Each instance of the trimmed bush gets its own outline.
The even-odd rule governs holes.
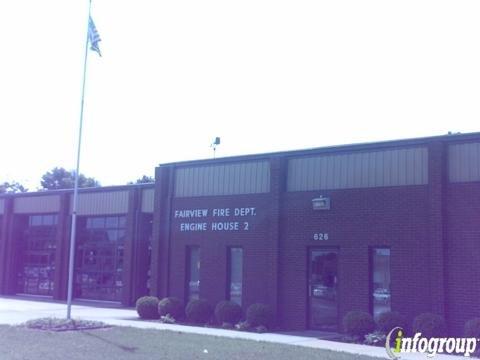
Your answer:
[[[405,330],[407,325],[407,321],[404,316],[397,312],[392,312],[388,311],[380,314],[377,319],[376,324],[377,322],[377,328],[379,332],[385,334],[389,333],[392,329],[396,327],[400,327]]]
[[[237,303],[230,301],[221,301],[216,305],[214,313],[216,319],[219,324],[227,323],[234,324],[238,323],[242,316],[242,308]]]
[[[467,321],[464,328],[464,336],[467,338],[480,338],[480,318],[474,318],[472,319]]]
[[[412,329],[414,333],[421,333],[423,337],[429,338],[436,337],[444,337],[447,333],[447,329],[446,324],[444,318],[438,315],[431,313],[423,313],[416,317],[414,320]]]
[[[246,313],[246,320],[248,324],[252,327],[265,326],[268,330],[273,326],[274,318],[273,312],[269,306],[261,303],[257,303],[249,306]]]
[[[175,297],[167,297],[159,301],[158,306],[158,312],[160,316],[165,316],[169,314],[171,317],[177,320],[183,316],[184,311],[184,307],[183,302],[179,299]]]
[[[159,301],[157,297],[151,296],[146,296],[139,298],[136,302],[136,309],[139,316],[143,319],[159,319],[158,309],[158,305]]]
[[[344,316],[343,321],[343,326],[345,333],[353,337],[359,337],[361,340],[366,335],[373,332],[375,328],[375,323],[373,317],[369,313],[362,311],[350,311]]]
[[[202,299],[192,299],[187,305],[185,311],[187,321],[192,323],[199,324],[205,324],[211,319],[213,312],[212,308],[206,300]]]

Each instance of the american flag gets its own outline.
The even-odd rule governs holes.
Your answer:
[[[96,51],[101,57],[101,52],[98,44],[101,40],[100,36],[91,17],[89,18],[88,35],[91,50]]]

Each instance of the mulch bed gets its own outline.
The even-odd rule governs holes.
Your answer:
[[[111,326],[104,323],[98,321],[66,319],[56,318],[41,318],[27,321],[24,326],[30,329],[59,332],[66,331],[77,331],[99,329],[106,328],[110,328]]]

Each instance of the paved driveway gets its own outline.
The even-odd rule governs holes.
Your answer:
[[[23,323],[29,320],[44,317],[55,317],[62,318],[66,317],[66,304],[58,302],[49,302],[42,300],[37,301],[6,297],[0,297],[0,324],[4,324],[15,325]],[[72,317],[78,319],[86,319],[102,321],[107,323],[116,322],[116,320],[126,320],[133,321],[138,318],[136,311],[131,309],[118,308],[114,307],[100,307],[93,305],[77,305],[72,306]]]

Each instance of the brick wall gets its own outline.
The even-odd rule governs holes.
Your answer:
[[[311,201],[320,192],[287,193],[285,197],[281,223],[283,224],[280,245],[280,312],[281,323],[285,328],[304,329],[307,325],[307,303],[308,251],[312,248],[334,247],[339,250],[338,280],[339,322],[345,313],[351,310],[359,310],[370,311],[370,296],[369,247],[391,247],[391,264],[392,308],[412,318],[414,314],[428,309],[429,303],[424,301],[429,298],[429,273],[428,262],[429,250],[427,238],[428,212],[428,191],[426,186],[412,186],[408,187],[322,191],[322,195],[331,197],[331,210],[321,211],[313,211]],[[328,233],[329,237],[327,241],[313,241],[313,233]]]
[[[227,252],[229,247],[243,247],[243,304],[244,308],[255,302],[263,302],[274,306],[276,295],[276,272],[272,265],[275,257],[276,239],[271,236],[271,211],[272,203],[270,195],[266,194],[248,195],[183,198],[174,199],[172,203],[172,212],[170,246],[170,258],[169,281],[170,295],[186,299],[185,287],[186,275],[186,256],[187,246],[198,246],[200,250],[200,297],[208,300],[213,305],[220,301],[225,299],[227,291]],[[207,209],[209,215],[205,218],[174,218],[175,210],[190,210],[192,209]],[[227,231],[211,231],[212,222],[239,222],[239,230]],[[194,223],[207,223],[207,231],[180,231],[181,223]],[[234,208],[255,208],[256,216],[233,216]],[[230,209],[230,217],[212,217],[212,209],[226,209]]]
[[[227,286],[227,250],[229,246],[241,246],[244,250],[244,308],[255,302],[264,302],[276,307],[278,301],[278,319],[281,326],[288,329],[303,329],[307,327],[307,296],[308,250],[315,247],[336,247],[339,251],[339,321],[347,311],[355,309],[370,311],[370,284],[369,251],[371,247],[391,247],[392,308],[408,316],[410,320],[419,313],[430,310],[431,302],[431,256],[429,238],[429,186],[402,187],[324,191],[320,193],[331,198],[331,211],[312,211],[311,199],[318,196],[320,192],[301,192],[274,194],[204,197],[172,199],[172,209],[169,263],[169,295],[185,298],[186,246],[199,246],[201,253],[201,276],[200,296],[215,304],[225,298]],[[211,229],[211,221],[249,221],[249,231],[180,231],[181,222],[207,222],[207,228]],[[247,218],[211,218],[213,208],[228,208],[232,210],[237,207],[255,207],[257,216]],[[209,217],[189,219],[174,218],[175,210],[208,209]],[[316,232],[329,233],[329,241],[315,241],[312,236]],[[272,214],[279,213],[278,230],[275,234],[276,217]]]
[[[448,188],[445,207],[447,216],[447,233],[446,260],[447,270],[446,274],[447,306],[447,318],[453,333],[459,335],[463,334],[463,327],[466,321],[474,317],[480,317],[480,183],[449,184]]]
[[[309,251],[314,248],[334,248],[338,250],[338,324],[346,312],[353,310],[371,311],[371,287],[370,252],[373,247],[390,247],[392,309],[406,315],[410,323],[416,315],[428,311],[446,316],[452,334],[461,334],[465,320],[480,315],[480,280],[478,269],[480,258],[480,182],[449,184],[447,177],[447,148],[451,138],[445,137],[423,142],[428,148],[428,185],[422,185],[316,191],[285,192],[287,154],[271,155],[271,190],[268,194],[179,198],[172,198],[172,164],[162,173],[163,166],[157,169],[157,191],[163,197],[156,197],[155,224],[158,244],[154,246],[154,276],[160,295],[173,295],[185,299],[186,246],[199,246],[201,251],[200,296],[208,300],[214,305],[225,298],[227,289],[227,250],[230,245],[244,248],[243,309],[255,301],[269,304],[276,310],[279,324],[284,329],[304,329],[308,327],[308,287]],[[249,231],[180,231],[180,222],[200,222],[204,219],[180,219],[174,217],[175,210],[192,209],[235,208],[238,207],[255,207],[257,215],[248,219],[227,218],[226,221],[250,221]],[[327,211],[313,211],[311,200],[321,195],[331,198],[331,209]],[[328,233],[329,240],[314,241],[313,233]],[[209,228],[213,219],[209,216],[207,220]]]

